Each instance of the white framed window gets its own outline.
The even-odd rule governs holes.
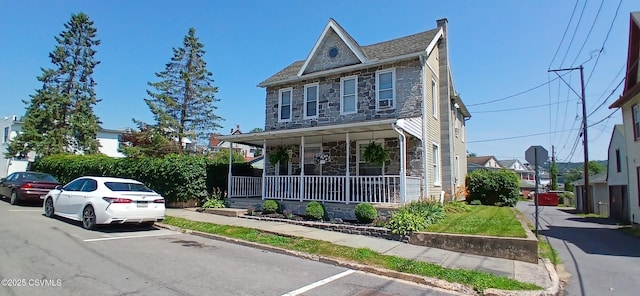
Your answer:
[[[376,107],[378,110],[385,109],[391,109],[395,108],[395,69],[387,69],[387,70],[376,71]]]
[[[368,140],[356,141],[356,151],[357,157],[356,166],[357,176],[372,176],[383,175],[384,169],[384,165],[379,165],[372,163],[366,162],[363,158],[363,154],[365,149],[372,141]],[[372,140],[379,144],[384,146],[383,140]]]
[[[438,102],[439,104],[438,90],[437,83],[434,78],[431,82],[432,96],[432,103],[433,117],[436,118],[438,117]]]
[[[633,129],[634,133],[634,139],[636,140],[640,139],[640,106],[638,105],[633,105],[632,108]]]
[[[309,84],[304,86],[304,119],[311,118],[315,118],[318,116],[319,102],[319,86],[318,82],[313,84]]]
[[[287,122],[291,121],[292,115],[292,88],[287,88],[279,91],[279,122]]]
[[[3,138],[3,143],[7,143],[9,140],[9,135],[10,131],[9,127],[5,127],[4,129]]]
[[[435,143],[433,143],[432,154],[433,152],[433,170],[432,175],[434,179],[434,183],[432,183],[436,186],[440,186],[441,182],[440,167],[440,156],[439,145]]]
[[[341,78],[341,114],[349,114],[356,113],[357,107],[357,76],[350,76]]]

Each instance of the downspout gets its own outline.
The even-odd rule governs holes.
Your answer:
[[[406,201],[406,137],[402,131],[397,127],[396,123],[392,123],[392,128],[398,135],[400,142],[400,194],[401,202],[403,205]]]
[[[232,189],[232,151],[233,143],[231,142],[229,142],[229,157],[228,176],[228,180],[227,197],[231,197]]]
[[[426,65],[427,61],[423,55],[420,55],[421,66],[422,68],[421,74],[422,88],[422,150],[422,154],[423,162],[422,160],[423,172],[423,192],[422,196],[426,198],[429,194],[428,177],[428,165],[427,142],[428,135],[427,128],[427,116],[426,107],[427,109],[426,98]]]
[[[262,174],[261,195],[261,199],[263,200],[265,199],[266,191],[266,174],[267,164],[269,164],[267,156],[267,145],[266,140],[267,139],[263,140],[263,153],[262,151],[263,157],[263,165]]]

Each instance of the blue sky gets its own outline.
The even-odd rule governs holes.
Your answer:
[[[623,0],[616,17],[617,0],[475,1],[362,1],[167,1],[161,0],[121,1],[16,1],[0,0],[0,116],[23,115],[26,107],[22,102],[42,86],[35,78],[41,74],[41,67],[51,67],[48,55],[55,46],[54,36],[60,33],[72,13],[85,12],[95,23],[101,42],[96,57],[101,63],[95,68],[96,92],[101,101],[94,110],[107,129],[134,127],[131,118],[152,122],[152,116],[144,102],[149,81],[157,81],[155,76],[171,58],[172,48],[180,46],[190,27],[194,27],[207,52],[205,58],[219,91],[218,114],[226,119],[218,133],[228,134],[230,128],[240,125],[244,132],[264,125],[264,90],[256,85],[295,60],[305,60],[331,16],[344,27],[360,45],[366,45],[433,29],[437,19],[448,18],[450,59],[456,88],[473,116],[467,123],[468,150],[479,155],[493,155],[500,159],[524,158],[524,151],[532,145],[541,145],[550,150],[555,144],[558,160],[582,161],[582,147],[577,138],[581,109],[578,96],[558,80],[521,95],[491,103],[486,103],[535,87],[557,77],[547,69],[578,66],[585,61],[585,77],[592,75],[586,90],[588,122],[593,125],[589,130],[590,159],[605,160],[613,125],[621,123],[620,111],[606,119],[613,111],[607,108],[621,93],[621,87],[608,96],[624,76],[630,12],[640,10],[640,2]],[[579,72],[575,71],[563,77],[579,92]],[[612,23],[611,33],[604,42]]]

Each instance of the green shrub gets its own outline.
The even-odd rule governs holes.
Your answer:
[[[202,206],[202,208],[225,208],[226,206],[226,204],[224,200],[212,198],[207,200],[206,200]]]
[[[434,201],[420,200],[411,202],[402,207],[406,208],[414,214],[422,216],[426,218],[427,224],[435,223],[445,217],[445,213],[444,208],[440,203]]]
[[[482,205],[482,202],[479,200],[473,200],[469,203],[472,205]]]
[[[367,224],[373,222],[377,217],[377,211],[373,205],[366,203],[359,203],[355,208],[355,215],[358,221],[358,222]]]
[[[263,205],[263,211],[265,214],[269,214],[276,213],[279,207],[278,203],[274,200],[266,200]]]
[[[316,220],[322,220],[324,216],[324,209],[322,205],[318,202],[316,201],[311,201],[307,206],[305,212],[305,214],[308,218]]]
[[[482,204],[487,205],[496,205],[513,206],[517,203],[519,194],[519,180],[517,175],[512,171],[504,169],[496,170],[490,170],[483,169],[476,170],[468,174],[466,182],[469,192],[467,198],[467,202],[471,203],[477,200]]]
[[[388,221],[386,225],[387,228],[390,229],[393,234],[405,235],[411,232],[424,230],[428,225],[426,216],[421,215],[411,211],[408,207],[403,207],[398,210],[392,213],[391,217]]]
[[[462,213],[470,211],[470,209],[468,205],[464,202],[460,201],[453,201],[444,204],[444,209],[446,213]]]

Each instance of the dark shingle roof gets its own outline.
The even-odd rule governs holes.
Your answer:
[[[367,58],[371,60],[380,60],[424,51],[429,45],[440,29],[436,28],[431,30],[391,40],[361,47],[360,48]],[[268,84],[296,76],[306,60],[301,60],[293,63],[262,82],[258,85],[263,85]],[[342,29],[347,39],[357,45],[359,44],[339,25],[337,26]]]

